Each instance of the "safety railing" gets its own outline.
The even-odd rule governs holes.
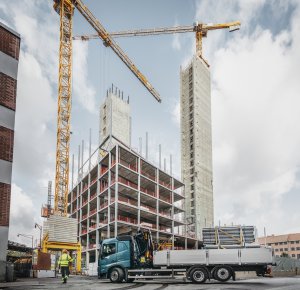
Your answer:
[[[167,196],[160,195],[159,198],[161,200],[171,204],[171,197],[165,197]]]
[[[140,207],[140,209],[147,211],[149,211],[155,213],[156,213],[156,209],[152,207],[144,205],[145,204],[141,204]]]
[[[156,224],[149,223],[145,222],[141,222],[140,225],[140,226],[149,228],[153,229],[157,229],[157,228]]]
[[[107,172],[108,171],[108,167],[101,167],[100,170],[100,176],[101,176]]]
[[[172,190],[172,185],[169,183],[167,183],[161,180],[159,180],[159,184],[171,190]]]
[[[121,159],[119,159],[119,163],[128,168],[136,172],[138,171],[137,168],[137,166],[135,165],[133,165]]]
[[[102,209],[107,206],[108,206],[108,201],[107,200],[104,202],[100,202],[100,209]]]
[[[135,189],[138,189],[138,185],[122,177],[118,177],[118,181],[123,184],[127,186],[131,187]]]
[[[135,206],[139,205],[138,204],[138,202],[136,200],[130,199],[120,196],[118,196],[118,201],[123,202],[121,203],[125,203]]]
[[[97,195],[97,193],[95,193],[90,196],[90,200],[93,200]]]
[[[97,212],[97,208],[94,208],[94,209],[90,211],[90,216],[91,216]]]
[[[147,189],[142,187],[140,187],[140,191],[147,194],[152,196],[155,197],[157,196],[155,192],[152,190]]]
[[[155,176],[154,176],[150,174],[145,172],[146,171],[141,170],[141,174],[146,177],[154,181],[155,183],[156,179]]]
[[[88,213],[87,213],[83,215],[82,216],[82,220],[86,219],[88,217]]]

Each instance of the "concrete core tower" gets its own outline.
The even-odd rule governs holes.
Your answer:
[[[185,185],[185,206],[187,221],[193,223],[188,227],[188,231],[191,235],[195,232],[197,238],[202,239],[202,227],[214,227],[213,192],[212,155],[211,113],[211,98],[210,75],[209,67],[205,61],[195,55],[189,65],[180,71],[181,99],[181,152],[182,178]]]

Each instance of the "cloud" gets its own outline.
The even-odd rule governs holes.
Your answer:
[[[275,32],[269,29],[263,29],[259,22],[255,22],[259,17],[263,18],[266,7],[266,1],[232,1],[224,7],[225,3],[220,1],[213,2],[213,8],[205,9],[212,2],[208,1],[200,1],[198,5],[198,11],[196,17],[204,16],[203,11],[213,11],[217,14],[206,14],[214,21],[220,17],[218,22],[242,19],[242,29],[226,39],[225,32],[219,33],[211,32],[206,40],[208,48],[205,52],[211,64],[212,88],[213,150],[214,172],[214,192],[216,225],[220,219],[221,223],[232,224],[254,224],[258,227],[260,235],[265,225],[270,233],[277,234],[300,230],[298,223],[299,215],[287,222],[290,213],[287,205],[292,206],[291,201],[286,201],[288,194],[296,198],[296,189],[299,182],[300,154],[298,149],[300,145],[300,137],[297,133],[297,127],[300,122],[299,108],[300,102],[298,95],[300,84],[298,80],[300,60],[299,54],[300,40],[298,32],[300,27],[299,14],[299,4],[293,11],[290,23],[291,30],[286,20],[286,26]]]
[[[172,114],[172,119],[177,126],[180,126],[180,102],[178,101],[173,107],[172,112],[171,110]]]
[[[88,45],[88,41],[82,42],[84,41],[74,41],[73,46],[73,85],[75,97],[77,97],[79,101],[83,106],[86,109],[90,112],[96,114],[97,112],[96,102],[95,98],[96,92],[94,88],[88,81],[87,74],[88,76],[87,67]]]
[[[12,186],[10,218],[10,224],[14,226],[9,227],[9,239],[31,246],[30,238],[23,237],[21,236],[17,237],[18,234],[33,235],[34,237],[34,245],[36,240],[39,236],[39,230],[34,230],[34,226],[35,222],[41,223],[39,215],[39,208],[35,205],[30,197],[19,187],[13,183]]]

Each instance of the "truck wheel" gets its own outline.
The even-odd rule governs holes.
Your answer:
[[[118,283],[122,282],[122,281],[124,278],[124,271],[122,269],[118,268],[113,268],[110,272],[109,277],[110,281],[114,283]]]
[[[196,268],[192,270],[190,275],[190,279],[191,279],[193,283],[204,283],[207,279],[207,271],[205,269],[201,268]]]
[[[225,282],[229,280],[232,276],[232,272],[231,268],[224,266],[219,266],[221,267],[216,267],[213,271],[213,277],[217,280],[221,282]]]

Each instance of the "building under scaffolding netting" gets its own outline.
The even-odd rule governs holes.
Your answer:
[[[256,228],[253,226],[219,226],[212,228],[203,228],[202,232],[203,238],[203,243],[206,248],[226,248],[247,247],[251,247],[255,246],[256,238]]]

